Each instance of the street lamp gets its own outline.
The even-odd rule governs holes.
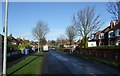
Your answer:
[[[7,32],[8,20],[8,0],[6,0],[6,4],[5,15],[5,19],[4,32],[4,49],[3,62],[3,76],[6,76],[6,67],[7,57],[6,59],[7,53]]]

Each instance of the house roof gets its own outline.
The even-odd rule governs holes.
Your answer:
[[[103,31],[97,31],[96,34],[97,35],[101,33]]]
[[[108,31],[114,30],[114,23],[115,22],[111,21],[108,27],[107,27],[103,30],[101,31],[105,33],[106,32],[110,32]]]
[[[120,22],[116,21],[114,25],[114,23],[115,22],[111,21],[109,26],[102,31],[104,32],[108,32],[112,30],[119,29],[120,29]]]
[[[70,39],[66,39],[64,43],[66,45],[70,45]]]
[[[7,41],[19,43],[19,41],[13,37],[9,38],[10,37],[6,38],[9,40]]]
[[[80,45],[81,41],[82,40],[78,40],[76,43],[76,45]]]
[[[33,41],[29,43],[32,45],[38,45],[38,42],[35,42]]]

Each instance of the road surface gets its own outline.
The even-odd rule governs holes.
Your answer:
[[[79,58],[64,54],[60,52],[54,51],[48,51],[50,52],[45,52],[44,60],[43,65],[44,63],[43,67],[42,74],[68,74],[81,75],[96,76],[100,75],[101,74],[111,76],[120,76],[120,75],[119,71],[114,69],[102,64],[94,62],[89,60],[84,59],[80,58],[82,59]]]

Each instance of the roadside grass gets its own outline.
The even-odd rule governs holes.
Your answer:
[[[8,75],[17,74],[41,74],[42,66],[43,56],[43,52],[37,53],[37,52],[33,54],[28,56],[24,59],[20,61],[20,62],[7,69],[7,73]]]

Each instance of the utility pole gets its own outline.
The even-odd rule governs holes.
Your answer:
[[[7,32],[8,20],[8,0],[6,0],[6,4],[5,15],[5,19],[4,32],[4,48],[3,61],[3,76],[6,76],[7,72],[6,74],[6,68],[7,56]]]

